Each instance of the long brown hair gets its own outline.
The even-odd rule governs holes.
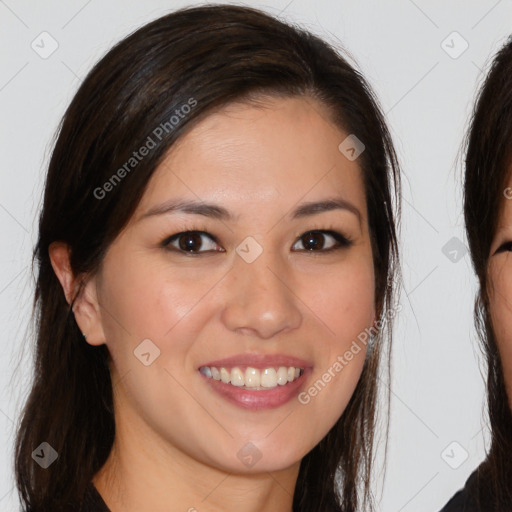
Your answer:
[[[199,120],[233,101],[251,101],[262,96],[309,97],[327,106],[332,121],[347,134],[355,134],[366,146],[358,159],[364,178],[376,280],[375,297],[377,312],[383,315],[394,306],[396,278],[399,272],[396,227],[400,209],[400,174],[391,139],[373,93],[359,72],[333,47],[304,30],[278,20],[256,9],[224,5],[211,5],[183,9],[160,18],[142,27],[112,48],[86,77],[64,115],[49,165],[34,257],[38,269],[34,303],[37,331],[34,381],[18,432],[15,459],[17,483],[23,505],[35,512],[67,510],[78,505],[88,484],[107,459],[115,436],[111,380],[106,346],[94,347],[84,341],[49,260],[49,244],[60,239],[71,247],[70,264],[75,276],[92,275],[98,268],[107,249],[131,217],[153,173],[171,146]],[[293,501],[293,511],[355,511],[363,502],[370,504],[370,485],[376,416],[377,374],[382,350],[391,343],[391,328],[387,328],[388,345],[381,331],[371,346],[359,383],[343,415],[324,439],[302,460]],[[192,98],[195,105],[168,130],[163,130],[156,146],[119,182],[111,183],[108,195],[99,191],[158,127],[163,125]],[[45,470],[32,461],[31,452],[44,440],[58,452],[58,460]]]
[[[492,511],[509,510],[512,506],[512,416],[505,386],[504,375],[490,313],[489,292],[490,283],[488,269],[490,251],[505,198],[504,193],[512,161],[512,42],[510,41],[498,52],[492,63],[491,68],[480,90],[474,110],[466,140],[464,191],[464,212],[467,236],[473,265],[479,282],[479,289],[475,302],[475,321],[487,367],[487,403],[491,434],[491,444],[485,461],[478,469],[469,491],[481,510]]]

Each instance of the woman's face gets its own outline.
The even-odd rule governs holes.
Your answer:
[[[495,235],[491,247],[488,272],[489,280],[489,293],[490,309],[493,327],[496,337],[501,360],[510,406],[512,410],[512,282],[512,202],[509,198],[510,194],[504,192],[504,198]],[[512,186],[512,178],[511,178],[505,191],[510,191]]]
[[[132,219],[107,252],[100,272],[92,279],[100,314],[91,344],[107,343],[112,360],[117,432],[139,444],[142,450],[152,447],[175,460],[182,456],[231,472],[258,472],[292,467],[322,439],[343,413],[361,374],[367,348],[357,339],[375,320],[374,274],[363,182],[357,159],[352,161],[337,148],[348,136],[328,121],[322,106],[308,99],[267,99],[264,108],[235,103],[201,121],[176,144],[156,171]]]

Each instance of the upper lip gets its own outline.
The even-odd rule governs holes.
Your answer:
[[[309,362],[303,359],[288,355],[280,354],[269,355],[261,354],[247,354],[249,353],[236,355],[222,359],[208,362],[200,365],[199,368],[207,366],[208,367],[226,367],[247,366],[259,369],[262,369],[272,367],[288,367],[305,368],[313,366]]]

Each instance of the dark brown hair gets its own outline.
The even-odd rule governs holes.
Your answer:
[[[16,444],[16,477],[21,499],[33,512],[67,510],[79,505],[88,484],[107,459],[115,434],[111,383],[106,346],[94,347],[84,341],[49,260],[48,247],[59,239],[71,247],[70,263],[75,276],[90,276],[97,270],[107,249],[131,217],[156,167],[179,137],[205,117],[233,101],[252,101],[266,97],[308,97],[327,107],[332,122],[348,134],[355,134],[367,147],[358,159],[364,178],[376,281],[375,298],[377,311],[381,316],[394,307],[395,284],[399,272],[396,227],[400,209],[400,175],[392,142],[376,100],[362,76],[333,47],[300,28],[282,22],[256,9],[222,4],[181,9],[143,26],[111,49],[86,77],[64,115],[49,166],[34,258],[38,265],[34,307],[37,333],[34,382],[21,421]],[[343,415],[324,439],[302,460],[293,502],[293,511],[355,511],[364,501],[370,509],[370,472],[374,455],[374,431],[376,423],[377,374],[381,353],[391,342],[391,328],[387,328],[388,345],[380,332],[369,350],[360,381]],[[105,194],[98,191],[160,125],[168,123],[175,111],[192,102],[195,106],[162,136],[155,148]],[[56,462],[45,471],[32,461],[31,452],[45,440],[60,454]]]
[[[478,95],[466,140],[464,191],[464,212],[467,236],[474,269],[478,278],[479,288],[475,303],[475,321],[487,367],[487,403],[491,434],[491,444],[485,461],[478,469],[469,489],[473,501],[479,505],[479,510],[492,511],[508,510],[512,508],[512,416],[507,397],[502,365],[491,320],[489,297],[490,282],[488,268],[491,247],[505,200],[504,193],[512,162],[512,46],[509,41],[498,53],[493,61],[489,72]]]

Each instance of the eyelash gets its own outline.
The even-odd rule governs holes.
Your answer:
[[[512,251],[512,241],[509,241],[504,243],[495,251],[494,255],[495,254],[506,251]]]
[[[191,229],[181,231],[165,238],[160,244],[163,249],[180,253],[186,256],[196,257],[202,254],[206,254],[214,252],[225,252],[225,250],[188,251],[172,246],[171,243],[178,240],[183,236],[193,234],[201,236],[203,235],[208,237],[216,244],[221,246],[217,237],[207,232],[206,229]],[[335,246],[325,249],[313,250],[303,249],[297,250],[293,252],[303,252],[311,254],[317,253],[322,254],[330,253],[342,249],[347,249],[353,245],[353,240],[333,229],[321,229],[313,228],[302,233],[298,238],[294,245],[304,237],[309,234],[320,234],[330,236],[334,239]]]

